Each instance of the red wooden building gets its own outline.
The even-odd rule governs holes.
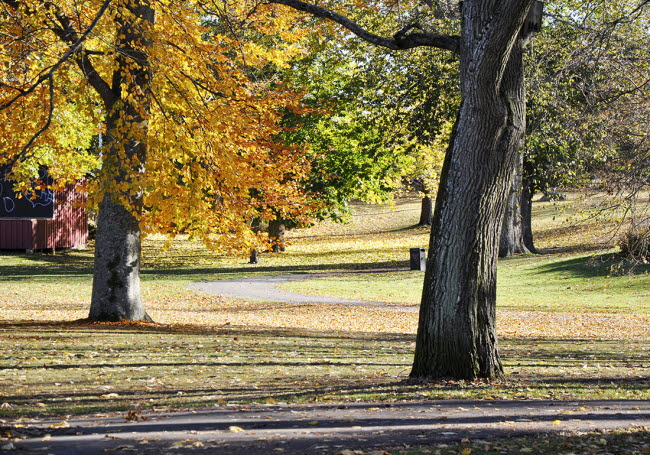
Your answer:
[[[85,196],[77,192],[71,186],[62,191],[57,191],[49,198],[53,206],[50,217],[32,218],[19,213],[14,217],[5,209],[0,219],[0,250],[14,250],[18,249],[35,250],[84,247],[88,240],[88,220],[87,213],[83,205]],[[9,205],[13,202],[5,200],[1,202]]]

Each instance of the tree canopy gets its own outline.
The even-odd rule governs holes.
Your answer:
[[[247,249],[259,239],[248,227],[252,215],[273,216],[265,207],[280,207],[299,218],[309,202],[303,189],[293,183],[310,170],[301,148],[285,146],[275,139],[284,111],[301,111],[300,97],[264,75],[264,66],[284,66],[287,60],[302,51],[297,42],[303,33],[295,16],[285,11],[278,15],[277,6],[250,2],[188,2],[104,0],[72,0],[58,3],[4,0],[0,14],[2,65],[0,69],[0,165],[8,165],[20,187],[41,163],[47,165],[60,186],[92,171],[96,177],[90,183],[91,198],[99,207],[93,307],[104,307],[94,318],[143,318],[138,281],[140,232],[186,233],[200,236],[211,246],[226,249]],[[266,41],[247,41],[244,29],[269,37]],[[89,143],[99,134],[101,146],[94,152]]]

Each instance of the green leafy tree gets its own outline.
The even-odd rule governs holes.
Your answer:
[[[608,206],[626,205],[625,211],[632,213],[636,197],[648,184],[648,154],[650,63],[647,28],[650,10],[648,2],[623,0],[596,5],[588,1],[550,2],[547,6],[548,21],[528,59],[528,78],[529,84],[528,123],[521,205],[527,248],[534,250],[530,222],[532,197],[535,192],[547,193],[558,187],[590,187],[595,185],[611,194],[617,200],[608,202]]]

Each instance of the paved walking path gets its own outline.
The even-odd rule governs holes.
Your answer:
[[[208,281],[190,284],[187,289],[228,297],[271,302],[320,304],[318,303],[360,306],[377,307],[387,309],[403,311],[417,311],[416,307],[367,301],[346,299],[297,293],[280,289],[276,287],[287,282],[323,277],[333,275],[326,273],[318,273],[316,274],[295,274],[272,276],[258,276],[235,279]]]
[[[12,442],[10,449],[25,453],[43,453],[64,455],[131,452],[147,454],[176,453],[175,449],[188,453],[205,453],[263,455],[278,453],[285,454],[335,454],[347,450],[388,449],[409,446],[434,446],[446,442],[457,442],[467,437],[471,441],[540,433],[562,434],[595,430],[650,426],[650,406],[648,401],[634,400],[580,401],[465,401],[451,400],[414,402],[305,405],[280,404],[247,406],[241,405],[172,413],[142,412],[147,420],[128,423],[123,416],[95,418],[71,418],[63,424],[60,420],[38,421],[23,420],[15,431],[22,431],[28,439]]]

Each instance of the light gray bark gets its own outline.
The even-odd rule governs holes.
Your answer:
[[[134,1],[125,6],[136,18],[127,20],[117,17],[119,41],[117,45],[119,52],[117,59],[118,66],[113,76],[111,89],[112,96],[103,96],[107,118],[107,145],[103,150],[103,163],[100,177],[105,189],[105,196],[100,204],[98,213],[92,298],[89,319],[100,321],[140,320],[150,321],[140,297],[140,273],[141,231],[137,217],[142,209],[142,193],[131,185],[133,176],[143,171],[147,156],[146,139],[148,132],[146,117],[150,108],[151,69],[145,49],[151,44],[147,36],[147,29],[153,25],[154,13],[148,1]],[[114,107],[126,82],[131,93],[129,100],[122,100],[119,108]],[[116,128],[121,115],[130,116],[131,120],[127,128]],[[128,189],[122,191],[123,183]]]
[[[141,241],[139,224],[137,219],[121,205],[111,200],[110,196],[106,196],[99,206],[97,235],[95,249],[95,259],[92,298],[89,319],[97,321],[150,320],[144,309],[140,295],[140,263]]]

